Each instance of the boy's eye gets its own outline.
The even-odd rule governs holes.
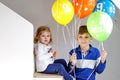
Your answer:
[[[89,36],[84,37],[87,39],[88,37]]]
[[[80,39],[85,38],[83,39],[88,39],[90,37],[86,36],[85,37],[79,36]]]
[[[82,36],[79,36],[79,38],[82,38]]]

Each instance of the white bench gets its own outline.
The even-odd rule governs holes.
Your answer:
[[[64,80],[63,77],[63,76],[56,74],[51,74],[39,73],[35,72],[34,75],[34,80]]]

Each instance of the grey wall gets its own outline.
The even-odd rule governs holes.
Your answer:
[[[36,31],[37,27],[41,25],[47,25],[51,28],[53,36],[53,40],[54,44],[53,45],[55,49],[56,49],[58,53],[58,57],[56,58],[63,58],[67,60],[68,60],[68,53],[71,48],[73,48],[71,43],[69,42],[71,41],[73,42],[74,37],[69,37],[69,32],[71,36],[73,33],[75,24],[73,23],[75,22],[74,19],[73,19],[71,23],[69,23],[67,27],[64,27],[56,23],[53,18],[51,13],[51,9],[52,5],[55,0],[0,0],[2,2],[10,8],[17,12],[19,14],[32,23],[33,23],[34,27],[34,31]],[[116,12],[115,17],[113,20],[114,25],[113,28],[112,34],[110,36],[104,43],[104,47],[107,51],[108,52],[107,61],[107,65],[106,69],[101,75],[97,75],[97,80],[117,80],[119,79],[120,71],[119,67],[120,67],[119,59],[120,53],[119,54],[120,50],[119,46],[120,44],[120,36],[119,38],[120,30],[120,19],[119,14],[120,16],[120,10],[116,8]],[[77,24],[86,24],[86,22],[87,18],[83,19],[79,19],[75,17],[76,20],[79,20]],[[94,40],[94,42],[92,44],[97,47],[98,47],[99,42]],[[68,26],[68,30],[67,28]],[[64,32],[64,36],[63,34]],[[65,39],[64,37],[65,35]],[[107,21],[106,22],[107,24]]]

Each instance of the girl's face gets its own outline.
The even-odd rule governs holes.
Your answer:
[[[85,34],[78,34],[77,37],[78,42],[80,45],[80,46],[84,48],[89,46],[90,41],[91,43],[92,37],[87,33],[83,33]]]
[[[50,39],[51,37],[50,32],[46,31],[43,31],[41,35],[39,37],[39,41],[43,44],[48,45],[50,43]]]

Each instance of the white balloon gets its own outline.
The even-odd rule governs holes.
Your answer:
[[[120,0],[112,0],[113,2],[116,6],[117,7],[120,9]]]

